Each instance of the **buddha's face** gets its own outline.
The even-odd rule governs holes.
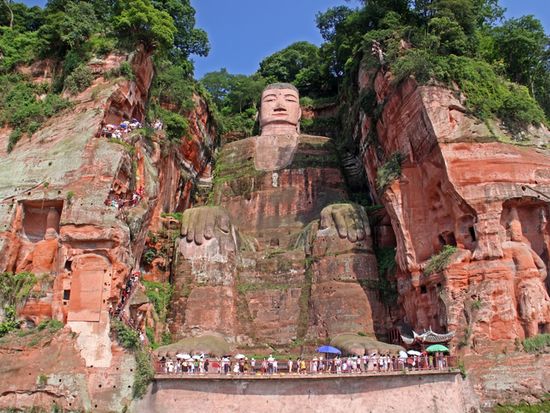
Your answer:
[[[299,103],[299,95],[294,89],[267,89],[262,93],[260,115],[260,127],[265,127],[266,125],[275,124],[297,126],[301,116],[301,109]]]

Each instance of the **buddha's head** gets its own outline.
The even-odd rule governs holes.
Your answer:
[[[298,132],[299,122],[301,115],[301,110],[299,102],[299,93],[296,87],[288,83],[275,83],[267,86],[262,93],[261,100],[261,105],[259,114],[261,134],[285,134]]]

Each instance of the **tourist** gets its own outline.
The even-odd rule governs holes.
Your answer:
[[[300,373],[302,374],[306,374],[306,364],[305,360],[301,359],[303,360],[300,360]]]
[[[251,372],[254,373],[255,373],[255,370],[256,362],[255,358],[252,357],[250,362],[251,368]]]
[[[261,369],[260,370],[261,374],[266,374],[268,370],[268,363],[266,359],[264,358],[262,361],[261,365]]]
[[[292,373],[292,369],[293,363],[292,358],[289,358],[287,363],[288,367],[288,372],[289,374]]]
[[[278,363],[277,359],[274,359],[272,363],[273,367],[273,373],[276,374],[278,373]]]
[[[267,360],[267,364],[268,374],[272,374],[273,372],[273,367],[274,359],[271,353]]]

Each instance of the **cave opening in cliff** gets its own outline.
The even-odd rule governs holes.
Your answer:
[[[474,227],[472,226],[468,227],[468,229],[472,240],[474,243],[477,239]]]
[[[445,231],[438,236],[438,239],[441,247],[445,246],[446,245],[457,246],[456,238],[455,237],[454,232],[450,231]]]
[[[22,225],[25,236],[31,241],[36,242],[43,240],[45,237],[47,230],[54,230],[57,234],[59,232],[60,219],[63,207],[63,200],[35,200],[31,201],[22,201],[23,211]]]

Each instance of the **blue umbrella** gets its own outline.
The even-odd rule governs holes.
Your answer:
[[[320,353],[341,354],[341,352],[340,350],[336,348],[331,346],[325,345],[325,346],[318,347],[316,351]]]

